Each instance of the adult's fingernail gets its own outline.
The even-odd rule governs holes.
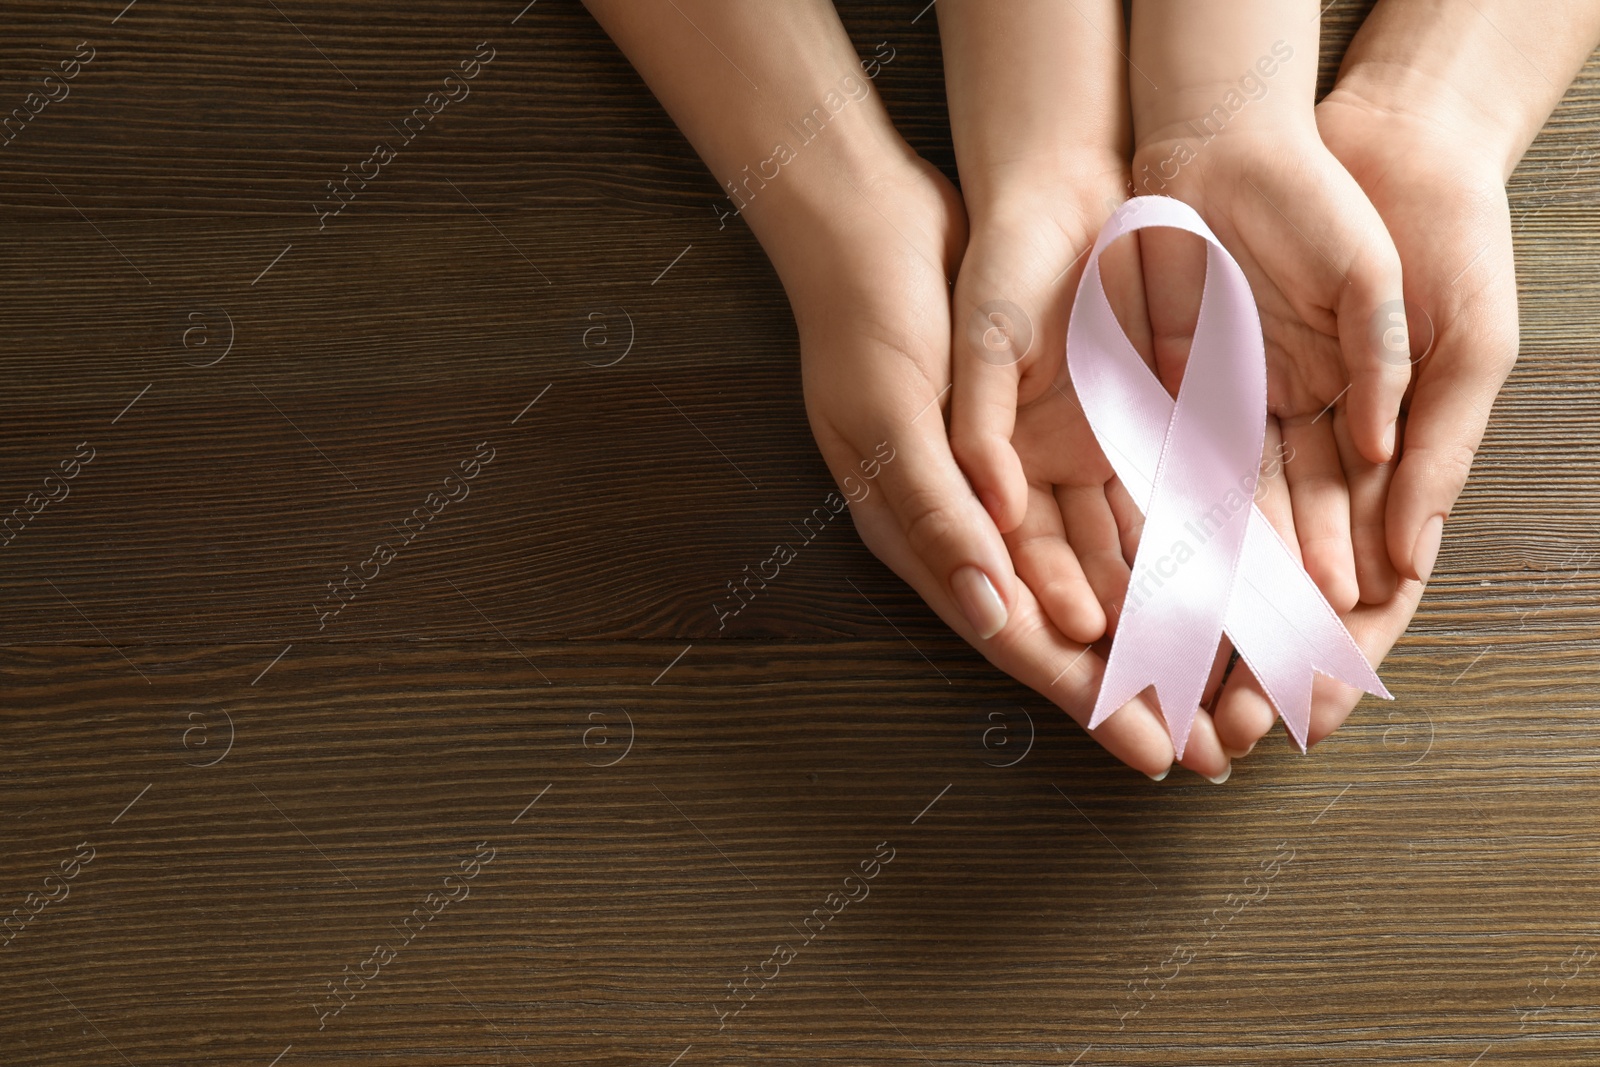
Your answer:
[[[951,579],[951,587],[965,617],[983,639],[988,639],[1004,628],[1008,618],[1008,610],[987,575],[976,567],[968,565],[957,570]]]
[[[1397,435],[1397,421],[1391,421],[1386,428],[1383,435],[1382,444],[1383,450],[1388,457],[1393,457],[1395,450]]]
[[[1436,515],[1431,518],[1423,525],[1414,547],[1413,556],[1413,566],[1419,579],[1425,582],[1430,577],[1440,546],[1442,537],[1443,517]]]
[[[1245,750],[1236,750],[1224,745],[1222,747],[1223,752],[1232,759],[1238,759],[1249,755],[1256,745],[1257,742],[1252,742]]]
[[[1152,781],[1161,782],[1170,774],[1171,768],[1169,764],[1169,767],[1158,775],[1147,775]]]
[[[1231,761],[1223,772],[1215,777],[1209,776],[1203,776],[1213,784],[1220,785],[1226,782],[1231,775]]]

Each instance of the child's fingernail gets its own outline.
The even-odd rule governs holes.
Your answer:
[[[1209,776],[1203,776],[1213,784],[1220,785],[1226,782],[1231,775],[1231,761],[1221,774],[1215,777]]]
[[[1397,435],[1397,421],[1391,421],[1385,429],[1382,441],[1382,446],[1383,450],[1388,457],[1393,457],[1395,450]]]
[[[1171,766],[1164,770],[1158,775],[1147,775],[1152,781],[1161,782],[1170,774]]]
[[[1440,547],[1442,536],[1443,517],[1436,515],[1431,518],[1423,525],[1414,547],[1413,558],[1413,566],[1419,579],[1426,582],[1430,576]]]
[[[983,639],[988,639],[1004,628],[1008,618],[1008,610],[987,575],[976,567],[968,565],[957,570],[951,579],[952,590],[965,617]]]

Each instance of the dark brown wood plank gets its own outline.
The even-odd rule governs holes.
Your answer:
[[[0,155],[0,506],[14,507],[84,441],[95,458],[0,554],[0,917],[64,883],[45,880],[86,841],[94,856],[0,952],[0,1061],[7,1064],[650,1063],[1411,1064],[1592,1063],[1600,1049],[1595,914],[1598,490],[1600,64],[1592,62],[1512,180],[1524,343],[1416,622],[1383,668],[1396,702],[1365,702],[1343,729],[1303,759],[1275,734],[1219,790],[1180,770],[1159,786],[1123,771],[1066,718],[952,636],[836,519],[746,611],[720,630],[713,605],[832,489],[803,417],[793,323],[776,278],[741,222],[718,229],[716,186],[625,62],[576,2],[465,4],[29,3],[6,7],[0,104],[21,102],[36,71],[91,40],[96,58]],[[857,46],[896,49],[877,84],[917,149],[952,171],[934,15],[916,1],[842,5]],[[481,40],[497,49],[481,76],[353,203],[319,230],[318,195]],[[359,563],[485,440],[495,459],[358,597],[319,629],[328,581]],[[810,941],[804,922],[883,841],[895,857]],[[363,968],[380,942],[396,955],[319,1031],[326,982]],[[1328,12],[1323,85],[1368,2]],[[772,970],[780,944],[796,952],[734,1018],[727,983]],[[407,942],[404,923],[432,892],[465,890]],[[495,852],[470,883],[444,881],[482,841]]]

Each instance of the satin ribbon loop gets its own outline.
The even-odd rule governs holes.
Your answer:
[[[1313,676],[1316,671],[1383,698],[1390,696],[1331,606],[1253,502],[1266,429],[1266,369],[1263,335],[1252,291],[1240,267],[1191,207],[1169,197],[1138,197],[1124,203],[1104,225],[1085,267],[1069,321],[1067,351],[1068,370],[1090,426],[1118,476],[1146,517],[1090,729],[1152,685],[1178,755],[1182,756],[1216,651],[1225,633],[1253,673],[1303,752],[1307,744]],[[1207,242],[1207,265],[1201,306],[1182,383],[1175,401],[1145,364],[1117,321],[1103,287],[1099,262],[1103,249],[1120,237],[1153,225],[1195,233]]]

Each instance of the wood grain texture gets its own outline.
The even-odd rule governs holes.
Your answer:
[[[7,5],[0,45],[0,115],[21,102],[38,70],[91,41],[96,58],[0,152],[0,512],[17,505],[84,442],[95,459],[0,552],[0,913],[58,895],[0,948],[0,1064],[591,1064],[1589,1064],[1600,1055],[1597,708],[1600,355],[1600,64],[1592,62],[1511,181],[1524,341],[1419,615],[1383,668],[1396,702],[1369,702],[1307,759],[1273,736],[1219,790],[1180,770],[1161,785],[1133,779],[1046,702],[985,664],[836,521],[747,610],[720,630],[712,605],[832,490],[804,420],[793,323],[777,279],[742,222],[718,229],[717,188],[627,64],[575,2],[471,3],[25,3]],[[897,49],[877,84],[913,144],[952,173],[934,18],[918,2],[841,5],[857,46]],[[319,230],[319,194],[484,40],[496,57],[359,199]],[[325,626],[326,583],[359,564],[483,441],[495,457],[448,508]],[[1323,84],[1369,4],[1328,11]],[[378,969],[335,1016],[326,982]],[[778,974],[734,1016],[728,982]],[[815,934],[805,921],[834,894],[861,894]],[[494,858],[459,880],[482,842]]]

